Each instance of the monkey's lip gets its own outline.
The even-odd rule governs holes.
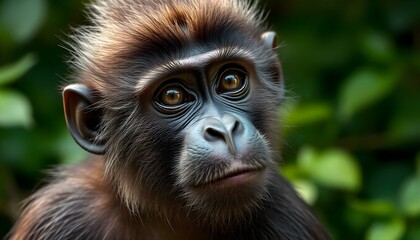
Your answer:
[[[250,182],[250,181],[254,180],[260,176],[264,169],[265,168],[240,168],[232,171],[228,171],[225,173],[221,175],[199,184],[195,185],[196,187],[215,186],[234,186]]]

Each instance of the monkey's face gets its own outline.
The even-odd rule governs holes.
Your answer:
[[[177,192],[177,197],[184,200],[186,208],[214,216],[241,216],[252,209],[262,198],[266,197],[266,186],[270,179],[270,173],[276,171],[276,162],[271,150],[277,128],[272,124],[276,118],[275,114],[281,93],[281,84],[279,79],[273,79],[272,69],[254,59],[255,54],[251,49],[235,48],[225,49],[221,48],[203,52],[198,54],[194,53],[180,59],[175,59],[144,75],[148,82],[137,85],[137,91],[144,94],[141,101],[145,105],[141,108],[148,113],[144,116],[151,116],[146,121],[156,131],[146,131],[159,137],[161,152],[159,163],[167,165],[153,169],[166,169],[160,174],[165,175],[168,181],[163,182],[172,191]],[[140,175],[156,174],[157,172],[146,169]],[[148,158],[148,166],[153,160]],[[153,139],[152,135],[145,139]],[[270,64],[278,66],[275,62]]]
[[[179,79],[176,83],[164,81],[158,91],[154,99],[154,106],[159,113],[172,116],[167,124],[171,125],[182,137],[182,145],[174,160],[174,166],[171,173],[174,178],[176,186],[180,188],[190,207],[197,209],[205,209],[213,214],[227,213],[227,209],[244,208],[250,207],[263,197],[265,192],[265,186],[268,180],[268,172],[274,169],[274,162],[269,145],[263,133],[256,128],[251,116],[253,107],[252,102],[258,92],[259,82],[252,65],[244,62],[237,61],[233,63],[228,61],[209,66],[211,70],[204,69],[197,74],[200,78],[190,77],[194,80],[192,84],[186,83]],[[209,58],[212,54],[207,53],[194,58]],[[256,118],[265,116],[254,116]]]

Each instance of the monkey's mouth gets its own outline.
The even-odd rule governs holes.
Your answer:
[[[225,173],[218,174],[213,175],[202,182],[196,184],[195,187],[204,187],[208,186],[210,187],[214,186],[227,187],[232,187],[240,185],[249,183],[258,179],[262,175],[264,171],[264,167],[246,167],[244,168],[239,168],[224,172]]]

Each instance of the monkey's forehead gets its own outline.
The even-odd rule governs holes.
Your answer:
[[[136,85],[136,90],[140,95],[146,88],[146,84],[150,84],[154,80],[162,78],[162,73],[164,73],[163,77],[169,73],[183,72],[187,69],[202,69],[216,62],[219,62],[223,60],[228,60],[232,59],[237,60],[241,59],[242,62],[252,63],[255,62],[254,54],[245,48],[235,47],[226,47],[191,55],[182,58],[176,58],[171,60],[167,62],[162,62],[158,65],[145,71],[139,76],[139,80]]]

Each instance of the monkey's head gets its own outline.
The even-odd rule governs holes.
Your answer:
[[[118,0],[114,1],[99,1],[91,5],[91,18],[94,25],[79,30],[74,37],[74,68],[77,83],[66,87],[63,94],[67,124],[72,135],[79,145],[91,153],[104,155],[106,169],[105,176],[113,184],[120,197],[131,211],[158,210],[165,212],[169,202],[176,203],[180,210],[223,221],[248,215],[265,198],[270,177],[276,170],[278,157],[274,156],[272,149],[276,143],[277,132],[276,109],[281,101],[283,93],[282,73],[275,50],[277,45],[275,34],[266,30],[254,5],[237,0],[195,0],[163,1]]]

